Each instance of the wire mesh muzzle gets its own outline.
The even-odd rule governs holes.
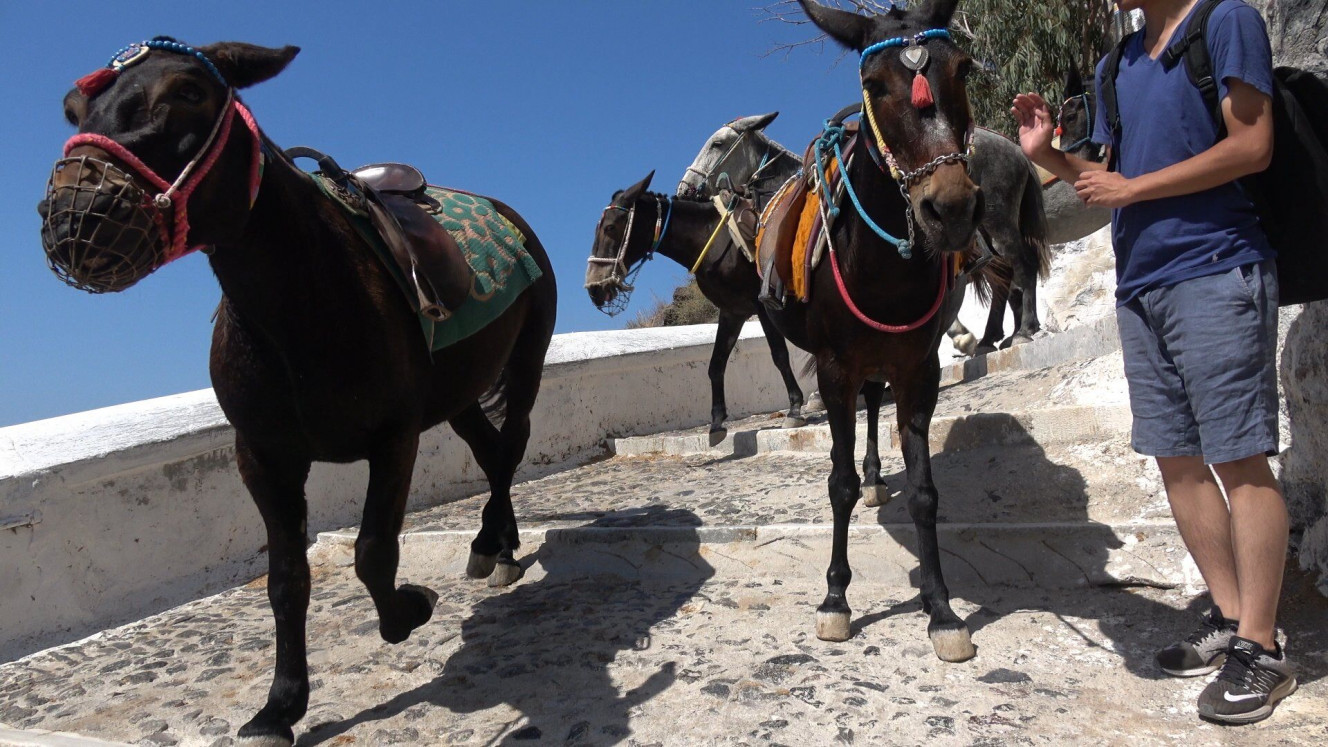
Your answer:
[[[167,241],[163,215],[150,202],[145,192],[134,183],[132,175],[107,161],[84,155],[57,160],[48,183],[44,202],[41,236],[49,267],[66,284],[93,293],[118,292],[126,289],[145,277],[164,263]]]

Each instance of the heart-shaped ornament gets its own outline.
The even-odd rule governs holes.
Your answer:
[[[900,57],[904,65],[909,69],[915,72],[921,71],[928,61],[929,57],[925,48],[920,46],[908,46],[901,50]]]

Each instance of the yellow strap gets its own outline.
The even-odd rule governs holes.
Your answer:
[[[863,109],[876,141],[876,145],[882,157],[885,158],[888,152],[888,148],[884,139],[881,134],[876,122],[867,91],[863,89]],[[891,159],[889,162],[892,178],[899,180],[902,176]]]
[[[723,211],[721,219],[712,233],[693,266],[690,268],[690,273],[694,275],[711,247],[733,213],[727,209]]]

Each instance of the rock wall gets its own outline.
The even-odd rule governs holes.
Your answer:
[[[1328,501],[1324,498],[1328,487],[1328,301],[1282,309],[1281,326],[1285,333],[1280,358],[1280,372],[1287,422],[1281,464],[1281,478],[1292,520],[1293,544],[1297,546],[1300,562],[1303,568],[1317,570],[1320,577],[1318,588],[1328,596]],[[1248,0],[1265,14],[1276,65],[1296,65],[1328,78],[1328,0]]]

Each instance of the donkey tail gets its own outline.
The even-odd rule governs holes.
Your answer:
[[[1051,255],[1050,248],[1047,242],[1048,226],[1045,211],[1041,184],[1031,162],[1027,162],[1027,177],[1025,181],[1023,198],[1020,205],[1019,228],[1023,243],[1035,253],[1037,265],[1036,270],[1038,276],[1045,280],[1050,273]]]

